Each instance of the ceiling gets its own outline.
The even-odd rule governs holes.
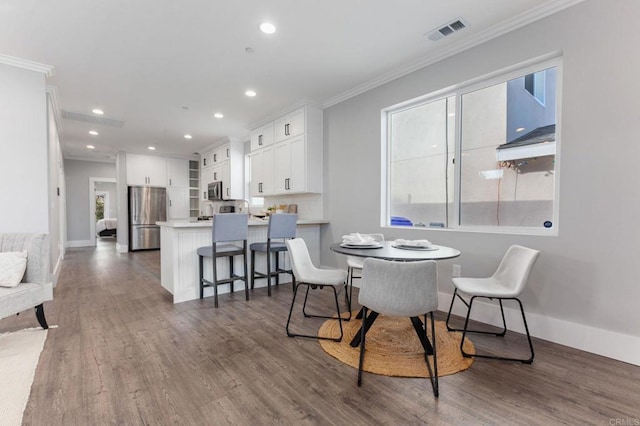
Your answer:
[[[155,155],[188,157],[226,137],[248,139],[250,127],[306,101],[325,107],[465,48],[574,4],[580,0],[401,0],[394,2],[379,0],[334,0],[312,1],[288,0],[253,0],[233,1],[211,0],[114,0],[90,2],[83,0],[2,0],[0,7],[0,64],[4,54],[54,67],[46,83],[54,89],[59,110],[91,116],[94,108],[104,109],[104,118],[125,122],[121,127],[61,118],[61,141],[64,157],[113,161],[117,151],[148,153],[147,146],[156,146]],[[434,43],[426,34],[462,17],[470,26]],[[262,34],[257,25],[268,20],[277,26],[276,34]],[[258,92],[252,99],[243,94],[248,88]],[[223,113],[225,118],[215,119],[215,112]],[[96,137],[89,134],[90,129],[99,133]]]

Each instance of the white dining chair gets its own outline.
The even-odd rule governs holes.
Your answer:
[[[347,281],[349,288],[347,292],[345,292],[345,296],[350,312],[351,312],[352,307],[353,279],[361,279],[363,265],[365,258],[353,256],[347,256]],[[374,233],[372,234],[359,234],[363,237],[369,237],[376,241],[380,242],[385,240],[384,234],[379,233]],[[358,272],[358,275],[354,275],[354,272]]]
[[[286,240],[285,242],[289,252],[292,270],[293,270],[294,291],[286,327],[286,332],[289,337],[303,337],[337,341],[341,341],[343,336],[342,320],[340,310],[338,298],[338,292],[344,288],[346,281],[346,271],[335,269],[320,269],[315,267],[311,260],[305,241],[300,238]],[[326,336],[310,335],[295,333],[291,332],[290,327],[291,318],[298,291],[301,286],[306,286],[306,292],[302,310],[304,317],[335,319],[339,321],[340,332],[340,336],[337,338]],[[314,315],[306,313],[306,306],[310,290],[322,289],[325,287],[329,287],[333,290],[337,314],[337,318],[333,316]]]
[[[522,303],[519,298],[527,283],[530,272],[540,253],[539,251],[518,245],[512,245],[505,254],[496,271],[490,278],[476,278],[456,277],[452,279],[455,288],[447,318],[446,324],[449,331],[462,331],[460,349],[464,357],[488,358],[509,361],[518,361],[528,364],[532,363],[534,356],[534,351]],[[505,336],[507,329],[503,306],[503,300],[515,300],[519,303],[531,355],[527,358],[518,358],[466,353],[463,348],[464,343],[467,333],[489,334],[499,336]],[[485,298],[491,300],[498,300],[501,312],[503,324],[503,330],[499,333],[467,329],[473,304],[476,298]],[[467,306],[467,312],[463,330],[452,328],[449,324],[451,313],[457,297]],[[462,297],[460,293],[471,296],[468,302]]]
[[[435,261],[431,260],[412,262],[399,262],[368,258],[363,263],[362,286],[359,292],[359,302],[363,307],[363,314],[362,323],[365,324],[367,317],[367,311],[372,310],[371,315],[382,315],[410,318],[416,332],[425,351],[424,357],[429,373],[434,395],[437,399],[439,395],[436,342],[434,312],[438,306],[437,277],[437,265]],[[361,386],[363,365],[366,352],[365,343],[367,330],[367,326],[362,326],[360,332],[360,355],[358,373],[358,386]],[[431,337],[430,341],[427,331],[427,315],[431,324]],[[429,355],[433,356],[433,369],[429,360]],[[419,317],[424,316],[424,323]]]

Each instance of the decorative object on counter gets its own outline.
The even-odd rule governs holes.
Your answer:
[[[268,296],[271,297],[271,277],[275,277],[275,284],[279,286],[279,274],[284,273],[292,274],[292,270],[285,270],[280,268],[280,252],[288,251],[285,242],[286,239],[291,239],[296,237],[297,220],[297,214],[279,214],[270,216],[267,234],[267,242],[258,242],[250,244],[251,258],[251,289],[254,289],[255,278],[267,278]],[[261,252],[266,254],[267,268],[266,273],[259,272],[255,271],[255,252]],[[272,270],[272,254],[275,254],[275,268]],[[281,241],[272,241],[274,240],[283,240]]]
[[[212,233],[212,245],[201,247],[196,250],[199,257],[199,267],[200,299],[203,299],[204,287],[212,286],[214,289],[214,306],[218,308],[218,285],[225,284],[230,284],[230,292],[234,292],[234,281],[244,281],[246,300],[249,301],[247,259],[248,219],[248,214],[230,213],[226,214],[217,214],[213,216]],[[228,279],[218,279],[217,272],[217,259],[220,257],[228,257],[230,270]],[[208,257],[212,259],[212,281],[206,280],[203,273],[203,257]],[[234,256],[243,255],[244,276],[239,276],[234,273]],[[227,244],[233,242],[238,242],[242,241],[242,247],[235,244]]]
[[[274,214],[278,214],[285,213],[289,212],[286,204],[281,204],[279,205],[274,205],[267,208],[267,215]]]
[[[288,207],[287,212],[289,213],[293,213],[297,214],[298,212],[298,208],[297,204],[289,204]]]
[[[294,293],[286,326],[287,335],[290,337],[301,337],[332,340],[337,342],[341,341],[343,334],[342,323],[343,319],[340,312],[338,297],[338,291],[346,286],[346,272],[341,270],[333,269],[319,269],[314,266],[311,260],[305,241],[299,237],[294,239],[287,240],[286,244],[290,254],[291,261],[294,277]],[[297,295],[299,289],[302,285],[307,286],[302,312],[305,318],[322,318],[338,320],[340,331],[339,337],[329,336],[311,335],[292,333],[290,329],[291,318]],[[309,290],[321,289],[325,287],[331,287],[334,293],[335,304],[337,312],[337,316],[331,316],[311,315],[306,312],[306,306]]]

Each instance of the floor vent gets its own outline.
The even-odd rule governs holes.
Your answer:
[[[66,119],[84,122],[96,124],[106,126],[118,128],[123,128],[125,121],[113,119],[86,114],[62,110],[62,117]]]
[[[437,41],[441,39],[465,28],[470,25],[462,18],[458,18],[452,22],[432,31],[427,34],[428,38],[433,41]]]

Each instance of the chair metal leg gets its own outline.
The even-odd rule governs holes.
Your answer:
[[[446,321],[446,326],[448,331],[452,331],[461,332],[465,329],[452,328],[449,324],[450,319],[452,310],[456,297],[462,301],[467,307],[468,311],[470,310],[470,304],[458,293],[456,288],[453,295],[449,310]],[[466,330],[468,332],[478,334],[486,334],[498,336],[503,336],[506,334],[507,330],[503,307],[502,303],[502,299],[498,299],[500,303],[501,312],[503,323],[503,330],[500,332],[493,332],[477,330]]]
[[[271,270],[272,272],[271,265],[271,254],[269,250],[266,252],[267,262],[267,267],[266,276],[268,288],[268,297],[271,297]]]
[[[246,242],[245,240],[245,245],[243,255],[244,276],[245,292],[245,297],[246,301],[249,301],[249,279],[248,275],[247,258],[247,253]]]
[[[534,357],[534,351],[522,303],[518,298],[506,298],[503,300],[515,300],[518,302],[521,312],[530,350],[530,356],[527,358],[515,358],[507,357],[476,354],[469,354],[464,351],[463,346],[465,337],[467,332],[476,332],[477,331],[467,330],[472,304],[476,297],[482,297],[480,296],[473,296],[469,303],[469,309],[466,318],[460,348],[461,352],[464,357],[469,357],[493,359],[508,361],[515,361],[527,364],[532,364]],[[502,310],[502,298],[499,298],[501,308]],[[504,334],[497,334],[499,336],[503,336]],[[483,333],[486,334],[494,334],[496,333]],[[506,321],[505,323],[505,333],[506,331]],[[503,322],[504,320],[504,312],[503,314]]]
[[[275,258],[275,273],[276,271],[275,278],[275,284],[276,286],[280,284],[279,279],[279,273],[278,271],[280,270],[279,263],[279,251],[278,253],[277,251],[273,253]],[[268,272],[271,273],[271,271]]]
[[[425,353],[424,357],[429,373],[434,396],[438,399],[439,393],[439,389],[437,365],[437,354],[435,328],[435,324],[433,312],[429,313],[431,325],[431,340],[429,340],[427,330],[427,314],[424,315],[424,323],[422,326],[418,317],[411,317],[415,329],[425,349]],[[429,361],[428,355],[433,355],[433,369]]]
[[[214,289],[214,307],[218,309],[218,295],[217,274],[217,259],[214,254],[212,258],[212,281]]]
[[[230,256],[228,257],[229,261],[229,276],[231,279],[234,275],[234,256]],[[234,291],[234,281],[232,281],[229,283],[230,289],[230,293],[233,293]]]
[[[35,314],[38,321],[40,325],[43,329],[47,329],[49,328],[45,318],[44,309],[43,304],[40,304],[35,307]]]
[[[255,251],[253,250],[251,250],[251,287],[252,291],[254,289],[255,279]]]
[[[304,313],[304,309],[308,296],[309,288],[323,288],[323,286],[301,282],[296,284],[295,284],[293,297],[286,326],[286,332],[289,337],[298,337],[311,338],[323,340],[331,340],[337,342],[341,341],[343,337],[343,332],[342,321],[339,307],[338,296],[335,286],[331,286],[334,292],[334,296],[338,317],[329,316],[309,315]],[[298,291],[298,290],[301,285],[307,286],[307,290],[303,307],[303,313],[305,317],[323,318],[330,319],[335,319],[339,320],[340,334],[339,338],[316,336],[318,335],[308,335],[292,333],[289,328],[292,314]]]
[[[203,292],[204,288],[203,277],[203,257],[199,255],[199,279],[200,295],[200,299],[203,299]]]
[[[362,325],[360,331],[360,354],[359,358],[358,377],[357,383],[360,388],[362,381],[362,373],[364,357],[365,349],[365,341],[366,331],[364,326],[367,312],[367,308],[363,307],[361,311],[363,320]]]

